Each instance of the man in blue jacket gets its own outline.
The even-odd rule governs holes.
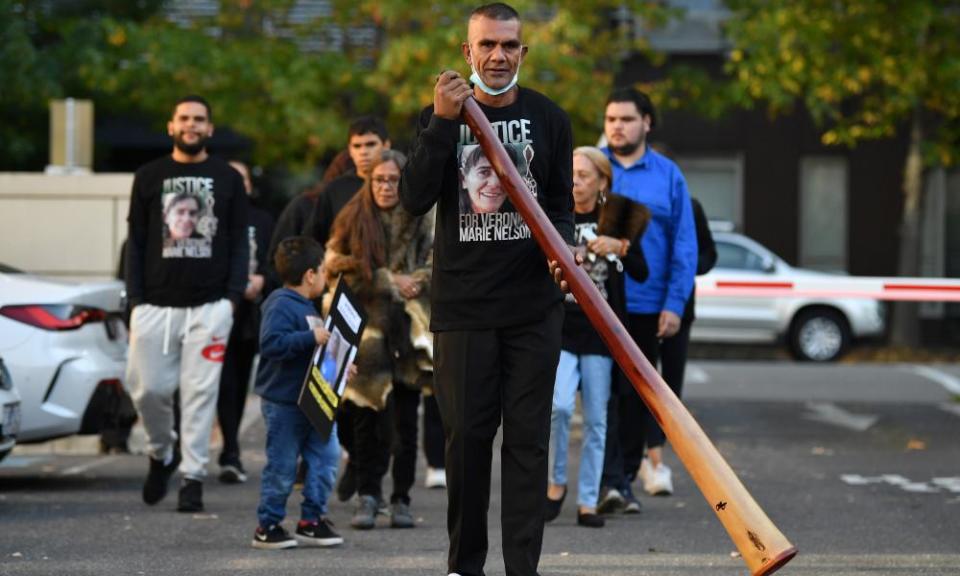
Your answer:
[[[641,239],[641,245],[649,266],[649,277],[642,282],[625,273],[625,282],[629,331],[651,364],[657,366],[662,341],[675,335],[679,330],[686,302],[693,288],[697,262],[697,239],[690,199],[684,177],[675,163],[648,147],[645,136],[656,126],[655,110],[648,96],[632,88],[614,90],[608,99],[605,112],[605,135],[609,146],[604,149],[611,161],[614,173],[613,192],[649,207],[651,220]],[[619,438],[622,452],[624,481],[620,486],[629,511],[640,511],[633,495],[629,485],[636,476],[643,457],[645,440],[644,422],[649,419],[646,408],[636,393],[627,385],[620,399]],[[649,449],[649,473],[656,474],[663,493],[671,493],[670,469],[661,462],[661,449]]]

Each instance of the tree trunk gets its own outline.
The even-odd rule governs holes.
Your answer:
[[[914,277],[919,275],[919,266],[921,256],[920,225],[923,190],[922,127],[921,108],[918,104],[914,110],[911,125],[909,147],[904,168],[902,187],[904,198],[903,211],[900,229],[900,244],[898,266],[898,276],[903,277]],[[919,304],[915,302],[899,302],[894,305],[891,332],[891,340],[894,345],[914,347],[920,345]]]

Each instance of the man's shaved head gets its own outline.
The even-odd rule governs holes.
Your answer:
[[[501,21],[516,20],[520,20],[519,13],[512,7],[504,3],[497,2],[480,6],[473,10],[470,16],[470,20],[482,17]]]

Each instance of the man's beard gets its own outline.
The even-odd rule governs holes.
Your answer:
[[[181,132],[174,137],[174,146],[181,152],[189,156],[196,156],[205,149],[206,143],[208,137],[200,135],[196,142],[191,144],[183,141]]]
[[[643,143],[642,139],[635,142],[629,142],[621,146],[610,146],[611,151],[618,156],[629,156],[635,152]]]

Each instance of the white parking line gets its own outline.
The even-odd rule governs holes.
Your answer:
[[[689,384],[707,384],[710,380],[709,374],[701,366],[694,364],[688,364],[684,380]]]
[[[960,493],[960,477],[940,477],[938,478],[933,478],[932,483],[945,489],[953,493]]]
[[[41,462],[51,459],[45,456],[27,456],[12,454],[0,462],[0,468],[25,468],[39,462]]]
[[[874,484],[886,484],[900,489],[907,492],[932,494],[941,492],[960,493],[960,477],[936,477],[927,482],[921,481],[914,481],[898,474],[884,474],[877,476],[864,476],[857,474],[843,474],[839,477],[846,484],[852,486],[864,486]]]
[[[107,456],[86,463],[68,468],[64,470],[60,473],[60,476],[68,476],[79,475],[92,469],[100,467],[115,461],[118,457],[116,456]]]
[[[875,424],[879,419],[877,415],[861,414],[855,414],[844,409],[830,402],[809,402],[805,404],[808,412],[802,416],[806,419],[826,423],[861,432],[865,431]]]
[[[944,371],[926,366],[914,365],[905,365],[903,369],[930,380],[940,385],[951,394],[956,395],[960,395],[960,379]]]
[[[960,416],[960,404],[943,403],[938,406],[944,411],[949,412],[957,416]]]

